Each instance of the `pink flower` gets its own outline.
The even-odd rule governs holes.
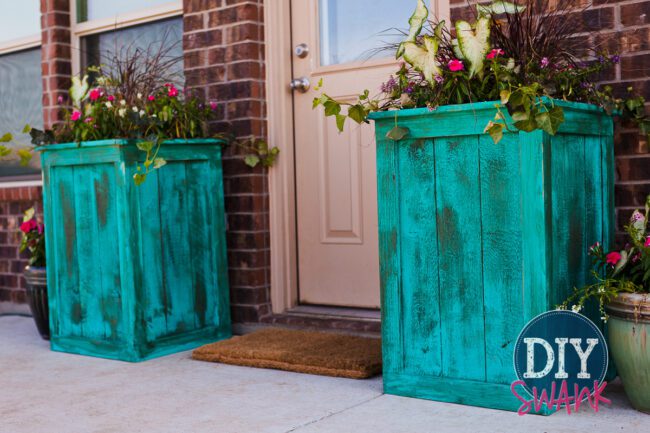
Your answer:
[[[155,100],[155,96],[153,95],[149,95],[147,99],[150,101],[154,101]]]
[[[168,90],[168,96],[173,97],[179,96],[178,95],[179,93],[177,88],[176,88],[172,85],[171,85]]]
[[[453,72],[456,72],[464,70],[464,65],[462,61],[455,59],[450,61],[449,61],[448,65],[449,69]]]
[[[100,90],[101,89],[94,88],[96,89],[92,89],[89,94],[89,98],[91,101],[95,101],[97,100],[101,97],[102,93]]]
[[[86,123],[90,123],[94,120],[93,119],[92,117],[88,117],[83,121]]]
[[[81,117],[81,112],[80,112],[76,110],[72,112],[71,119],[72,121],[76,121],[80,119]]]
[[[499,56],[505,55],[505,54],[504,50],[500,49],[494,49],[488,54],[487,54],[486,58],[491,60]]]
[[[39,234],[42,234],[44,231],[44,225],[42,223],[38,223],[37,228]]]
[[[650,247],[650,237],[649,235],[646,239],[645,244],[644,242],[644,247]]]
[[[34,218],[30,220],[22,223],[20,227],[20,229],[23,233],[27,233],[37,228],[38,227],[38,223]]]
[[[63,102],[63,96],[58,96],[57,100],[58,104],[62,104]]]
[[[617,265],[621,259],[622,258],[620,253],[618,252],[610,252],[606,257],[606,261],[607,263],[612,265],[613,266]]]
[[[540,64],[542,69],[547,68],[550,64],[549,58],[545,57],[541,59],[541,63]]]
[[[209,104],[210,108],[212,111],[216,110],[217,106],[217,103],[213,101],[210,101]]]
[[[589,249],[589,251],[592,251],[599,247],[600,247],[600,243],[598,242],[596,242],[596,243],[592,245]]]
[[[109,102],[113,102],[115,99],[113,95],[109,95],[107,98],[107,99]]]

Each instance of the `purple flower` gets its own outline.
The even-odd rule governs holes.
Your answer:
[[[413,88],[412,85],[410,85],[405,89],[405,93],[410,94],[413,92]]]
[[[619,55],[615,55],[611,57],[611,61],[615,64],[616,64],[620,63],[621,59]]]
[[[394,91],[398,84],[394,77],[393,78],[392,74],[387,82],[382,84],[381,87],[381,91],[384,93],[391,93]]]
[[[540,64],[543,69],[548,67],[550,64],[549,58],[545,57],[541,59],[541,63]]]
[[[444,81],[444,77],[440,76],[441,75],[437,75],[434,77],[435,81],[439,84],[442,84]]]

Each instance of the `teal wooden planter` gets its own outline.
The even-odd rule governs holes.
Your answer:
[[[513,348],[520,331],[530,318],[552,309],[589,278],[588,247],[597,241],[611,242],[614,227],[613,174],[613,126],[611,118],[597,108],[586,104],[556,102],[564,108],[566,120],[556,137],[539,131],[528,133],[507,133],[497,145],[482,130],[495,114],[494,102],[441,107],[435,111],[420,109],[376,113],[371,116],[376,122],[380,253],[383,322],[384,391],[392,394],[515,411],[521,403],[511,394],[510,385],[516,379],[513,364]],[[392,141],[385,136],[397,124],[411,130],[405,140]]]
[[[44,185],[44,209],[52,350],[129,361],[139,361],[196,347],[231,335],[220,141],[210,139],[196,140],[175,140],[163,143],[159,155],[167,159],[167,165],[151,174],[142,185],[136,186],[133,181],[136,165],[144,157],[133,141],[113,140],[53,145],[41,147]]]

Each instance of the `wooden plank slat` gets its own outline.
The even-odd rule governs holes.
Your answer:
[[[398,160],[400,201],[399,212],[399,252],[409,259],[401,264],[402,283],[401,287],[402,313],[403,364],[406,371],[423,374],[438,375],[442,374],[442,348],[440,332],[440,291],[438,279],[438,260],[436,210],[435,162],[434,145],[432,140],[418,140],[401,143],[398,147]]]
[[[167,324],[167,335],[181,333],[195,328],[193,307],[194,297],[190,243],[190,233],[188,229],[191,223],[188,219],[186,206],[188,206],[187,185],[188,180],[183,162],[171,162],[166,165],[164,175],[159,176],[159,189],[166,192],[160,195],[160,212],[166,216],[162,220],[162,248],[165,286],[168,305]]]
[[[525,324],[522,291],[523,270],[522,265],[522,248],[521,191],[520,146],[518,134],[505,134],[503,140],[496,146],[489,136],[481,136],[479,140],[480,164],[480,195],[483,282],[485,317],[485,338],[486,374],[488,382],[509,384],[515,379],[512,364],[512,353],[518,335]],[[507,318],[503,317],[507,310]]]
[[[379,219],[379,242],[382,322],[382,340],[383,372],[398,372],[403,370],[403,335],[401,323],[402,319],[401,300],[401,254],[399,246],[400,242],[399,195],[398,185],[399,181],[397,150],[395,143],[385,138],[385,134],[378,132],[377,139],[378,211]]]
[[[436,199],[438,234],[440,301],[440,313],[443,375],[450,378],[484,380],[486,375],[483,277],[481,263],[481,229],[478,136],[460,138],[440,139],[435,141],[436,169]],[[410,266],[405,260],[402,266]]]

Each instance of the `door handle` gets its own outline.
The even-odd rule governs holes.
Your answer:
[[[298,77],[300,78],[293,79],[290,83],[290,88],[301,93],[305,93],[309,90],[310,86],[310,82],[308,78],[306,77]]]

